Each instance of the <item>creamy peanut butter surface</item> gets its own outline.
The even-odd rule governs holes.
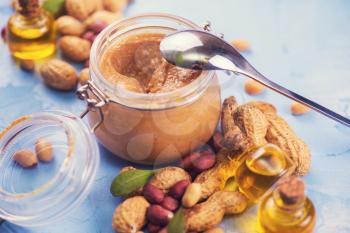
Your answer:
[[[140,34],[131,36],[111,46],[103,55],[100,64],[100,70],[105,78],[112,83],[123,86],[129,90],[132,91],[144,93],[151,93],[168,92],[184,86],[190,83],[197,78],[198,78],[201,72],[177,67],[165,61],[161,54],[159,47],[160,41],[164,38],[164,34]]]

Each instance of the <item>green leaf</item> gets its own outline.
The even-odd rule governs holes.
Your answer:
[[[154,170],[141,170],[135,169],[137,170],[132,170],[119,174],[113,181],[110,188],[110,192],[115,196],[123,196],[132,193],[132,192],[137,190],[142,187],[147,183],[149,179],[155,172]]]
[[[43,4],[43,8],[54,15],[55,16],[57,16],[63,11],[65,0],[45,0]]]
[[[169,233],[184,233],[185,231],[185,221],[184,212],[182,208],[180,208],[176,213],[169,223],[167,228],[168,232]]]

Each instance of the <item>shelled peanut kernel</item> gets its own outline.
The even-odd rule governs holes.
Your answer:
[[[251,46],[249,42],[245,40],[241,39],[233,39],[231,43],[235,49],[236,48],[238,51],[242,52],[246,52],[250,50],[251,48]]]
[[[250,95],[256,95],[261,93],[265,90],[265,86],[252,79],[248,79],[244,84],[245,91]]]
[[[50,142],[43,138],[40,139],[39,138],[35,144],[35,149],[37,157],[40,161],[47,162],[51,161],[53,158],[53,152],[52,145]]]
[[[306,106],[298,102],[294,101],[291,105],[291,111],[293,115],[302,115],[310,111],[310,110],[311,109]]]
[[[183,196],[182,201],[182,205],[187,208],[193,207],[193,206],[197,204],[201,197],[201,185],[197,183],[191,183],[187,188]]]
[[[37,159],[36,155],[31,151],[26,149],[24,149],[16,152],[15,153],[13,156],[13,159],[20,165],[25,168],[33,167],[37,165],[38,162]]]

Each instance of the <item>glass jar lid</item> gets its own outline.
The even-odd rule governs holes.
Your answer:
[[[25,116],[16,120],[0,133],[0,217],[15,224],[25,226],[35,226],[49,224],[63,216],[78,206],[87,196],[92,186],[99,164],[99,156],[98,147],[93,135],[85,123],[78,117],[70,113],[59,111],[50,111]],[[39,160],[36,165],[28,167],[21,165],[20,158],[15,156],[20,151],[26,150],[37,158],[40,151],[34,146],[40,140],[46,140],[46,147],[52,148],[53,160],[45,162]]]

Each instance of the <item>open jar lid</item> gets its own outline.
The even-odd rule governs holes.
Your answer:
[[[75,209],[87,196],[93,184],[99,164],[99,156],[98,147],[93,135],[86,124],[78,117],[70,113],[59,111],[52,111],[28,115],[16,120],[0,133],[0,217],[15,224],[25,226],[35,226],[49,224]],[[39,161],[36,166],[25,168],[15,161],[14,155],[21,150],[29,150],[36,155],[35,144],[40,139],[45,139],[52,148],[53,160],[46,162]]]

